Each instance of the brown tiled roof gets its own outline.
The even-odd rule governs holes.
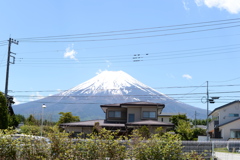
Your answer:
[[[147,102],[143,101],[139,101],[137,102],[133,102],[121,103],[111,104],[99,105],[102,107],[121,107],[121,105],[133,105],[148,106],[166,106],[163,104],[159,103]]]
[[[145,120],[143,121],[133,122],[129,122],[125,125],[130,126],[145,126],[143,125],[148,126],[174,126],[174,124],[172,123],[168,123],[152,120]]]
[[[64,123],[63,123],[59,125],[63,127],[64,126],[79,127],[93,127],[97,121],[98,123],[99,121],[99,125],[103,127],[125,127],[125,124],[119,123],[106,123],[105,120],[101,119],[100,120],[96,120],[84,121],[80,122]]]
[[[140,102],[131,102],[125,103],[121,103],[121,105],[141,105],[146,106],[150,105],[159,106],[164,106],[164,104],[158,103],[148,102],[142,101],[138,101]]]
[[[100,107],[120,107],[121,104],[119,103],[115,103],[117,104],[110,104],[100,105]]]

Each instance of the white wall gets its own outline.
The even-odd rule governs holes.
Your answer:
[[[221,131],[221,136],[222,136],[224,140],[228,140],[229,139],[231,135],[230,134],[230,130],[233,129],[240,129],[240,120],[236,120],[238,121],[235,121],[226,125],[219,127]]]
[[[237,118],[239,117],[229,117],[229,113],[238,113],[240,116],[240,103],[237,102],[237,103],[232,104],[219,110],[219,123],[220,125],[224,123],[228,122]]]

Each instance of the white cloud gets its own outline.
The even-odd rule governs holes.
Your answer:
[[[75,56],[78,54],[73,48],[74,45],[72,43],[72,45],[67,48],[66,47],[66,52],[64,54],[64,58],[68,58],[73,59],[78,61],[78,60]]]
[[[16,102],[13,104],[17,105],[21,103],[20,101],[19,101],[14,97],[13,101]]]
[[[60,89],[57,89],[57,92],[62,92],[64,90]]]
[[[100,69],[98,69],[98,71],[96,73],[97,75],[101,73],[102,72],[104,71]]]
[[[192,79],[192,75],[191,77],[189,74],[186,74],[182,75],[182,77],[188,79]]]
[[[195,3],[199,6],[205,5],[210,8],[215,7],[219,8],[220,9],[224,9],[233,14],[238,14],[240,11],[240,0],[195,0]]]
[[[44,98],[44,96],[42,94],[41,96],[39,92],[37,92],[35,93],[31,95],[30,94],[30,99],[28,100],[33,101],[38,100]]]
[[[183,5],[185,10],[187,11],[191,10],[190,9],[188,6],[189,3],[185,0],[182,0]]]
[[[110,61],[106,60],[105,62],[107,63],[107,67],[109,68],[110,67],[112,63]]]

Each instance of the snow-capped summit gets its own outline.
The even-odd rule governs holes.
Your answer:
[[[135,79],[133,77],[126,73],[122,71],[102,71],[101,73],[89,80],[69,90],[62,93],[60,94],[68,96],[72,94],[90,94],[94,95],[99,94],[105,94],[120,95],[129,94],[135,91],[132,90],[138,89],[143,91],[146,92],[151,95],[162,94],[154,90],[146,85]]]
[[[188,105],[173,99],[164,94],[157,91],[135,79],[133,77],[122,71],[104,71],[87,81],[82,83],[71,89],[55,95],[47,97],[43,99],[27,103],[14,106],[13,107],[16,114],[23,114],[23,115],[36,113],[40,113],[42,111],[38,104],[46,104],[47,106],[44,112],[50,114],[53,119],[58,118],[58,112],[71,112],[75,115],[80,116],[81,120],[87,120],[91,119],[104,118],[104,114],[100,107],[100,105],[106,104],[121,103],[141,101],[166,104],[163,112],[174,113],[185,113],[188,115],[193,115],[196,110],[199,118],[205,116],[206,111],[202,109]]]

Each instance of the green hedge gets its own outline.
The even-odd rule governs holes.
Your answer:
[[[51,134],[50,132],[47,136],[50,141],[46,141],[46,139],[33,136],[23,136],[20,138],[13,138],[13,133],[6,130],[0,130],[0,159],[8,160],[21,160],[50,159],[59,160],[63,159],[74,160],[102,160],[107,158],[111,160],[137,159],[142,160],[161,160],[172,159],[170,160],[179,159],[191,159],[192,155],[190,154],[194,154],[194,159],[196,159],[195,153],[182,153],[182,144],[179,136],[166,133],[162,135],[158,134],[151,135],[147,140],[146,137],[142,137],[138,130],[134,131],[130,139],[126,137],[122,136],[117,136],[117,132],[111,132],[107,130],[103,129],[98,133],[94,133],[87,136],[90,138],[84,139],[79,138],[75,139],[69,138],[70,134],[63,132],[59,132],[57,128],[53,128]],[[197,158],[202,158],[198,156]]]

